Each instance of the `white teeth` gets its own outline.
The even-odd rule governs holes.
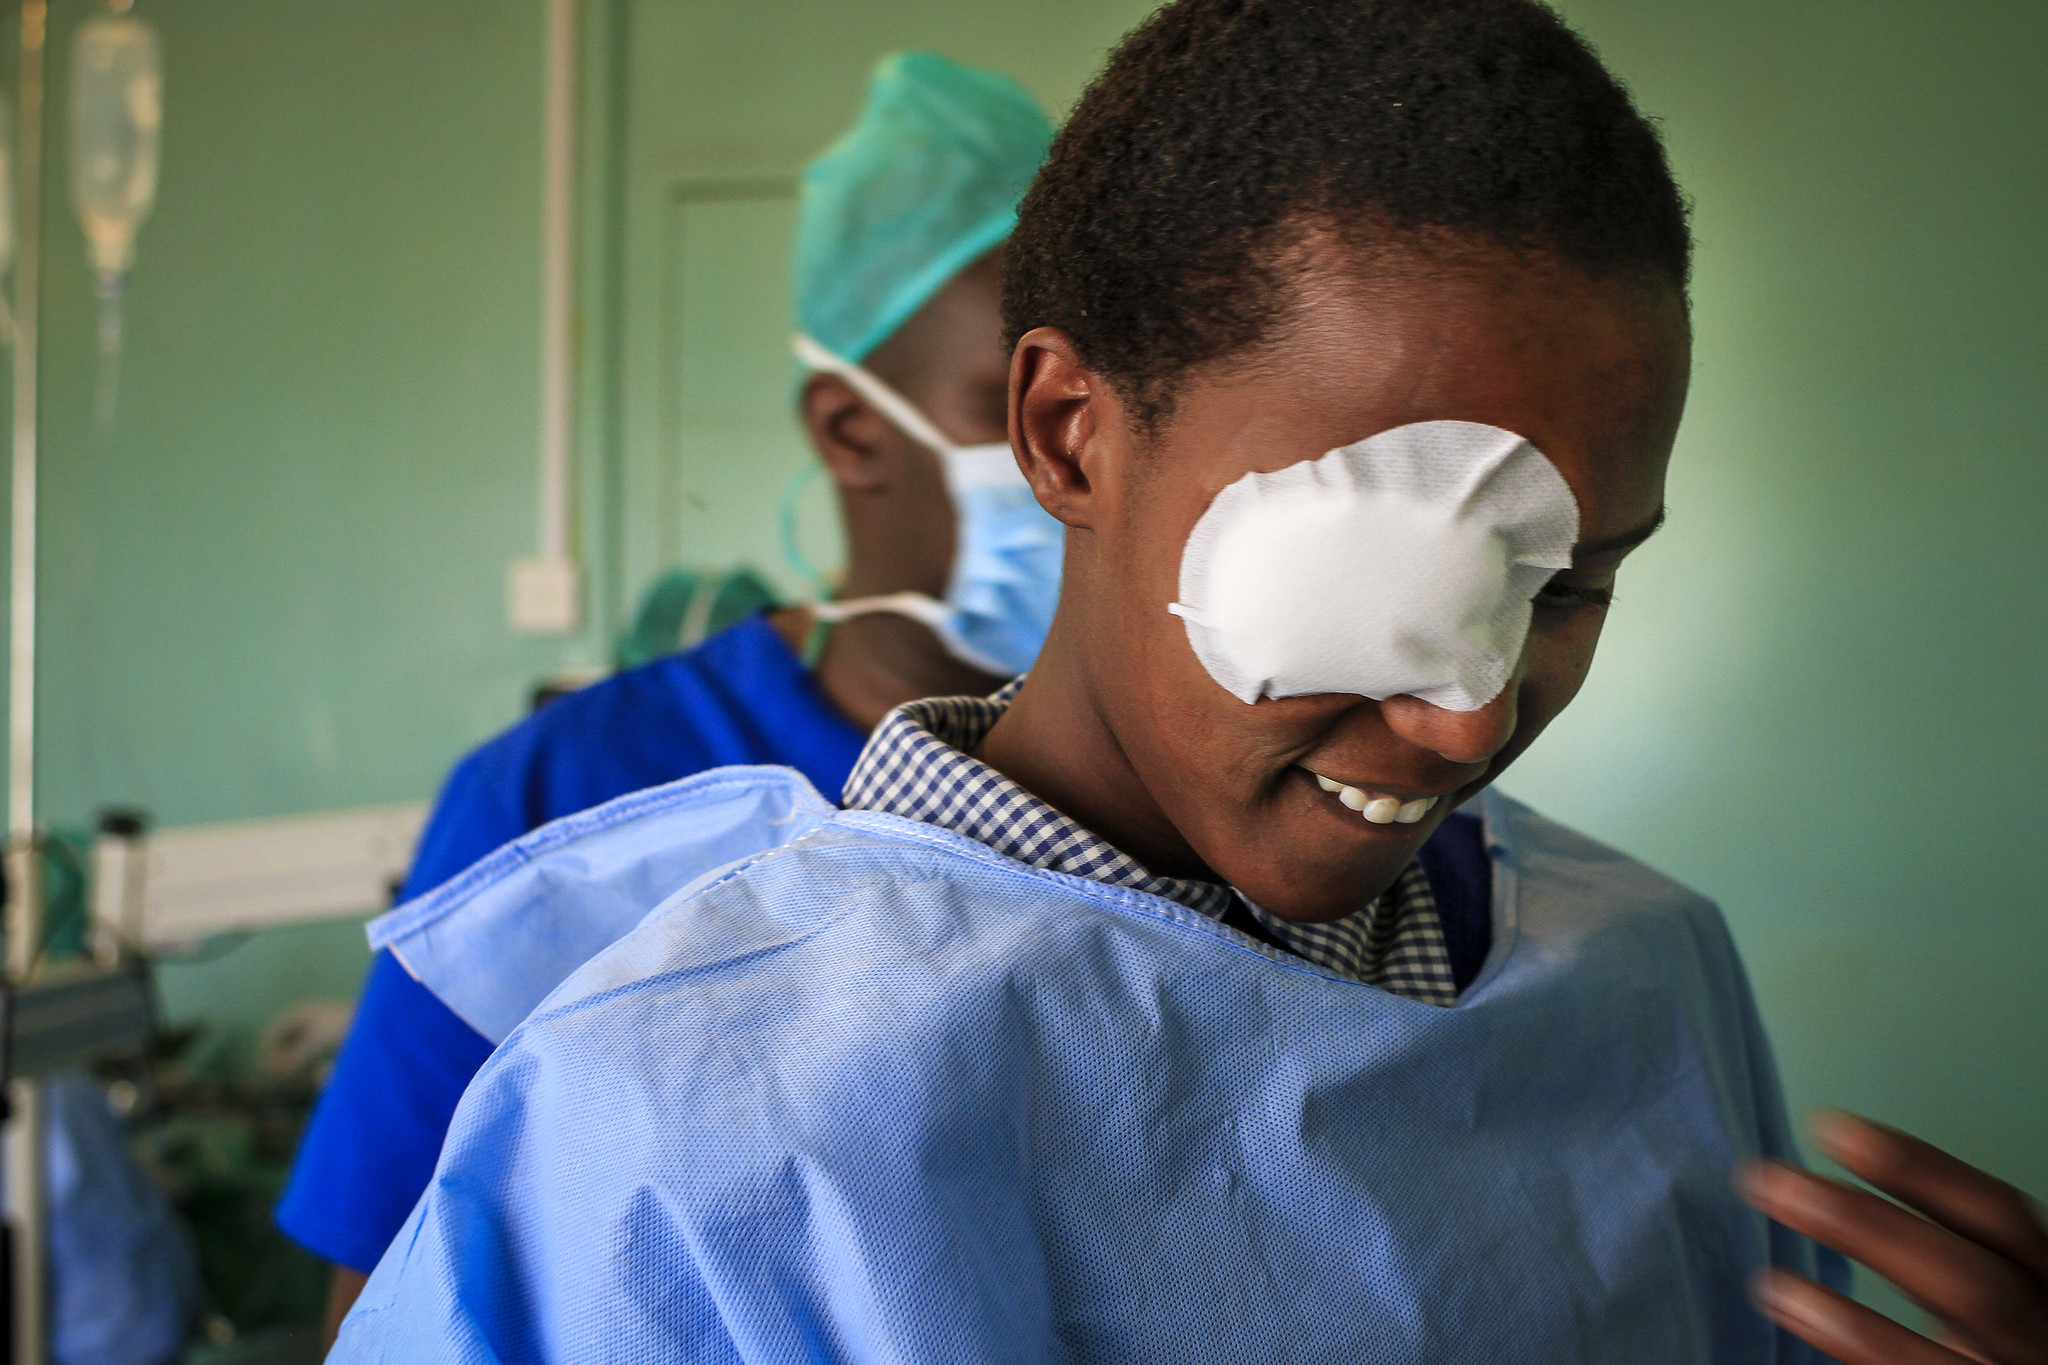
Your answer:
[[[1366,821],[1377,824],[1399,823],[1411,824],[1420,822],[1436,804],[1438,797],[1420,798],[1405,802],[1393,797],[1372,795],[1363,789],[1352,787],[1320,774],[1312,774],[1318,786],[1325,792],[1335,794],[1343,805],[1362,814]]]

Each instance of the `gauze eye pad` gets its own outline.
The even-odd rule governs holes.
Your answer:
[[[1452,711],[1475,711],[1498,695],[1515,669],[1530,623],[1532,598],[1557,570],[1567,567],[1579,530],[1576,500],[1557,469],[1523,437],[1496,427],[1454,420],[1405,425],[1271,473],[1249,473],[1219,493],[1192,530],[1183,554],[1175,613],[1183,618],[1193,650],[1213,679],[1242,701],[1338,692],[1378,699],[1408,694]]]

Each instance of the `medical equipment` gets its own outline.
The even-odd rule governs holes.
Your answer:
[[[215,935],[358,915],[388,906],[409,864],[428,810],[424,803],[412,802],[153,830],[134,820],[105,821],[92,853],[93,941],[100,957],[186,951]]]
[[[73,39],[71,73],[71,196],[84,231],[99,295],[97,419],[103,430],[113,422],[123,330],[122,310],[126,281],[135,261],[137,232],[152,208],[156,192],[162,113],[162,77],[159,41],[152,27],[124,12],[131,0],[115,0],[117,13],[85,20]]]
[[[39,961],[44,919],[35,775],[36,722],[38,293],[40,281],[41,157],[47,0],[23,0],[20,23],[17,132],[18,252],[13,278],[12,425],[11,435],[8,702],[8,779],[4,958],[6,988],[11,1003],[31,987],[31,973]],[[5,1182],[9,1240],[9,1359],[27,1365],[43,1365],[48,1346],[47,1211],[43,1146],[44,1098],[38,1079],[22,1071],[10,1047],[0,1079],[6,1082]]]
[[[1515,670],[1531,618],[1533,597],[1556,571],[1569,566],[1578,531],[1577,501],[1557,469],[1523,436],[1468,421],[1437,421],[1405,425],[1270,473],[1248,473],[1218,494],[1192,530],[1181,561],[1178,601],[1167,608],[1184,619],[1191,646],[1212,678],[1242,701],[1341,692],[1378,699],[1407,694],[1453,711],[1476,711],[1499,694]]]
[[[836,622],[872,612],[900,613],[929,627],[954,658],[995,677],[1026,673],[1044,644],[1057,605],[1065,527],[1040,506],[1007,441],[961,446],[948,439],[921,411],[867,369],[829,351],[801,333],[793,339],[795,353],[807,366],[841,376],[906,435],[940,456],[956,517],[954,558],[944,602],[912,591],[818,604],[811,609],[820,620]]]

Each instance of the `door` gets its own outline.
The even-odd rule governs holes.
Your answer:
[[[1052,0],[1029,10],[993,0],[763,0],[708,4],[698,0],[621,0],[614,11],[621,204],[616,438],[609,473],[599,486],[611,548],[608,619],[622,623],[647,585],[666,568],[753,565],[790,600],[804,600],[814,589],[783,553],[779,507],[812,458],[793,414],[797,369],[790,352],[789,260],[799,168],[854,119],[874,61],[890,51],[921,47],[1004,71],[1025,83],[1057,118],[1099,65],[1108,47],[1150,8],[1132,0]],[[829,483],[814,476],[796,496],[797,538],[806,557],[827,571],[838,566],[841,546]]]

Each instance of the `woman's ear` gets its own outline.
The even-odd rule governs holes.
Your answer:
[[[1095,525],[1102,515],[1104,462],[1116,456],[1110,447],[1126,447],[1123,405],[1109,383],[1084,364],[1070,336],[1061,329],[1046,327],[1027,332],[1018,342],[1010,361],[1009,432],[1013,450],[1042,507],[1070,528],[1084,529]]]
[[[898,444],[893,427],[846,381],[833,373],[813,372],[806,380],[799,398],[800,416],[811,443],[828,473],[841,488],[849,492],[878,492],[888,485]]]

